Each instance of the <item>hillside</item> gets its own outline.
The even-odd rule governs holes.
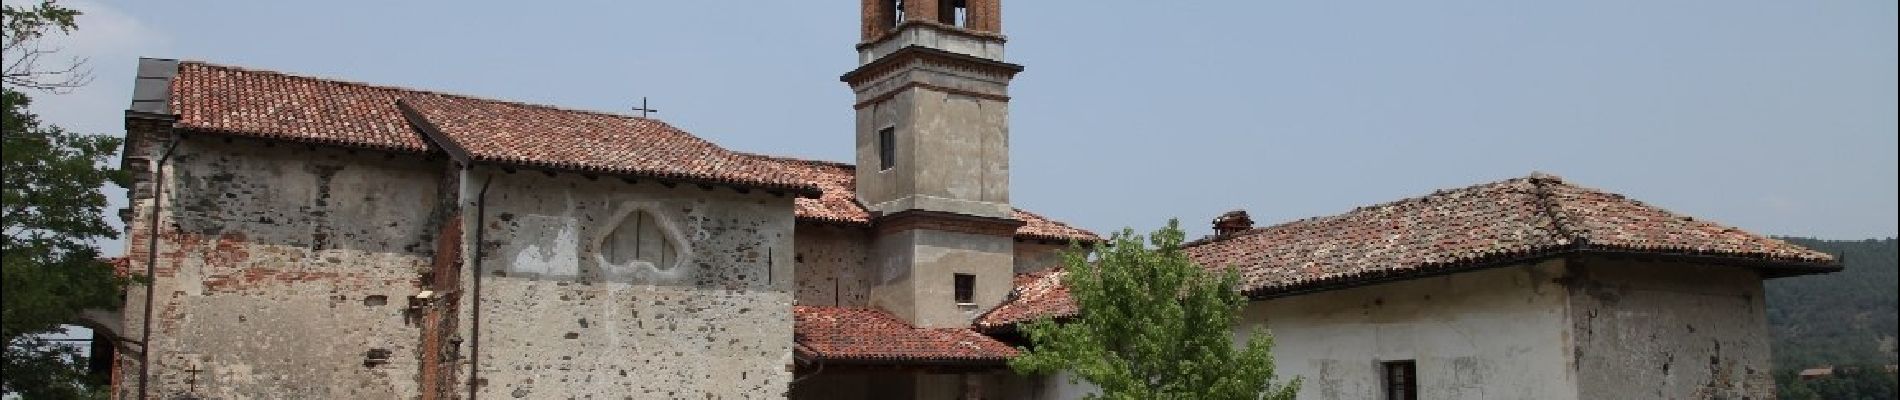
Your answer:
[[[1900,304],[1900,256],[1894,238],[1847,241],[1783,238],[1798,244],[1837,255],[1844,262],[1845,270],[1838,273],[1771,280],[1767,282],[1767,313],[1773,340],[1774,366],[1778,371],[1824,364],[1890,364],[1896,361],[1896,332],[1900,330],[1895,318]]]
[[[1772,280],[1767,282],[1767,310],[1774,350],[1774,370],[1780,398],[1792,400],[1846,399],[1900,399],[1894,376],[1884,372],[1883,365],[1896,363],[1896,314],[1900,304],[1900,264],[1895,238],[1854,241],[1836,241],[1795,238],[1784,238],[1792,242],[1836,255],[1843,261],[1845,270],[1839,273]],[[1795,377],[1797,370],[1824,365],[1838,366],[1831,378],[1807,381]]]

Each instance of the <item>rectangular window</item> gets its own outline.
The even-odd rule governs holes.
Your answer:
[[[955,286],[955,299],[958,304],[973,304],[975,277],[973,274],[960,274],[954,274]]]
[[[880,164],[880,171],[890,169],[894,166],[895,148],[894,127],[887,127],[882,129],[878,133],[878,147]]]
[[[1418,400],[1416,376],[1416,365],[1414,360],[1403,360],[1401,361],[1391,361],[1382,363],[1384,371],[1385,398],[1389,400]]]

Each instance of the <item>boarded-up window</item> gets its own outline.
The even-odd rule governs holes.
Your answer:
[[[641,261],[649,263],[658,268],[670,268],[677,260],[678,245],[664,232],[660,221],[644,209],[634,212],[622,219],[607,236],[603,242],[601,250],[605,259],[614,264],[628,264],[634,261]]]
[[[1418,400],[1418,388],[1416,380],[1416,363],[1412,360],[1383,362],[1382,365],[1384,370],[1385,398],[1389,400]]]

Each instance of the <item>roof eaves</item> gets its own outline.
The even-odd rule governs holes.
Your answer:
[[[364,142],[295,136],[259,131],[247,131],[188,125],[175,125],[175,129],[186,134],[201,134],[243,139],[258,140],[269,142],[322,146],[344,149],[355,149],[388,152],[402,154],[429,154],[430,150],[426,148],[419,149],[410,147],[373,144]]]
[[[1263,300],[1373,285],[1523,264],[1561,256],[1588,255],[1637,256],[1745,267],[1761,271],[1766,278],[1774,278],[1841,271],[1841,266],[1824,262],[1763,257],[1751,257],[1725,253],[1703,253],[1649,249],[1626,249],[1591,245],[1586,241],[1567,245],[1547,246],[1518,252],[1502,253],[1441,263],[1421,265],[1402,269],[1377,269],[1279,285],[1261,285],[1243,290],[1243,295],[1252,300]]]

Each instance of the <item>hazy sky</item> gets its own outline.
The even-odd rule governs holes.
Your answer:
[[[1178,216],[1195,236],[1209,232],[1207,220],[1226,209],[1245,208],[1262,224],[1340,213],[1360,206],[1543,171],[1684,213],[1766,234],[1848,239],[1894,236],[1897,230],[1896,2],[1892,0],[1530,1],[1010,1],[1003,8],[1009,60],[1027,67],[1011,87],[1013,201],[1019,206],[1102,232],[1128,226],[1147,230]],[[732,149],[849,162],[853,146],[851,93],[837,78],[854,67],[858,1],[589,1],[568,3],[440,1],[67,1],[87,13],[74,36],[62,39],[69,53],[90,56],[98,80],[75,94],[38,98],[35,108],[46,120],[85,131],[120,134],[137,56],[178,58],[595,110],[622,111],[647,95],[666,121]]]

